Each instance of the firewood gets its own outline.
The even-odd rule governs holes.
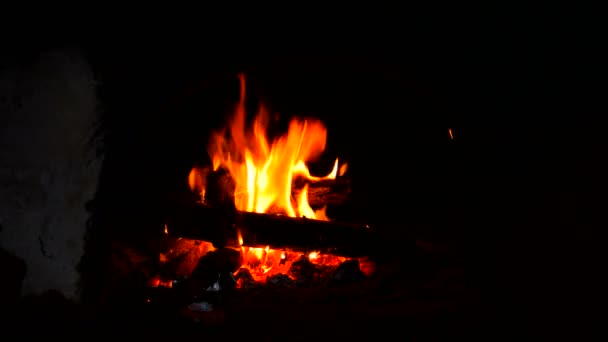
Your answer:
[[[205,201],[206,205],[214,207],[235,208],[235,200],[234,196],[236,185],[234,180],[230,174],[229,171],[223,168],[219,168],[218,170],[212,171],[207,174],[206,183]]]
[[[349,178],[343,177],[339,177],[335,179],[325,179],[318,181],[310,181],[299,178],[294,181],[292,187],[292,195],[296,198],[301,194],[304,184],[308,184],[308,191],[307,195],[309,204],[313,208],[319,208],[328,205],[338,205],[344,203],[350,193],[350,182]]]
[[[198,204],[176,206],[167,214],[167,222],[171,233],[182,237],[208,241],[213,243],[220,235],[226,239],[219,242],[231,246],[239,246],[239,235],[242,240],[242,245],[250,247],[269,247],[275,249],[287,248],[302,252],[316,251],[340,256],[353,257],[367,256],[374,253],[379,249],[388,248],[395,244],[380,238],[377,230],[366,225],[334,221],[324,221],[275,215],[246,212],[237,210],[232,213]]]
[[[231,274],[238,270],[242,263],[242,257],[239,251],[228,248],[222,248],[207,253],[199,259],[191,275],[192,278],[205,279],[211,277],[215,278],[220,274]]]
[[[347,177],[338,177],[335,179],[324,179],[316,181],[308,180],[302,177],[296,177],[292,184],[292,195],[295,199],[300,196],[305,184],[308,184],[308,202],[312,208],[319,208],[328,205],[338,205],[343,203],[347,199],[350,192],[350,179]],[[215,207],[220,206],[234,206],[234,197],[235,183],[228,171],[223,168],[213,171],[208,167],[205,168],[197,168],[192,180],[195,185],[195,191],[199,191],[200,186],[205,188],[205,201],[206,205]]]
[[[201,258],[203,256],[209,253],[209,246],[194,240],[189,240],[192,241],[188,243],[181,241],[187,239],[182,239],[176,243],[176,250],[173,251],[165,257],[169,260],[161,267],[161,279],[168,280],[190,276],[193,272],[197,263]],[[192,247],[185,251],[179,251],[181,245],[189,245]]]

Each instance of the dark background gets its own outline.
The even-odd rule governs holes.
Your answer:
[[[325,171],[336,156],[348,160],[353,181],[353,199],[341,214],[347,219],[412,227],[418,234],[458,241],[487,301],[504,321],[527,324],[541,331],[582,329],[600,322],[594,311],[603,268],[599,264],[602,242],[592,234],[602,230],[605,208],[606,142],[601,118],[605,115],[605,65],[594,21],[517,19],[504,17],[479,20],[425,21],[416,26],[404,24],[346,26],[330,31],[242,31],[233,35],[206,33],[197,36],[163,38],[152,35],[126,42],[84,41],[72,44],[85,50],[101,83],[100,90],[106,135],[106,156],[97,203],[108,205],[108,220],[132,218],[132,210],[154,213],[163,206],[163,194],[183,185],[191,165],[205,162],[208,130],[220,126],[238,95],[237,72],[247,73],[250,91],[279,113],[319,116],[328,126],[328,151],[316,167]],[[453,128],[455,139],[450,141],[447,128]]]

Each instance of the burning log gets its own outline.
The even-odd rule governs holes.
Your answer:
[[[205,204],[212,207],[225,206],[234,206],[234,196],[235,186],[234,181],[226,169],[220,168],[214,172],[208,167],[203,167],[201,168],[194,168],[189,177],[189,181],[193,190],[200,191],[205,188]],[[307,191],[308,201],[311,207],[318,208],[328,205],[338,205],[344,203],[350,193],[350,179],[347,177],[338,177],[334,179],[323,179],[315,181],[311,181],[299,176],[293,181],[292,188],[292,195],[295,199],[299,197],[305,185],[307,185]]]
[[[350,193],[350,180],[346,177],[340,177],[333,179],[324,179],[312,182],[310,181],[306,182],[300,179],[294,181],[294,185],[292,188],[292,196],[299,197],[305,183],[308,184],[308,201],[312,208],[322,207],[326,205],[338,205],[343,203],[347,198]]]
[[[206,286],[204,287],[211,286],[216,282],[224,290],[232,288],[236,285],[236,281],[233,277],[233,273],[239,269],[242,263],[242,257],[239,251],[228,248],[222,248],[210,252],[201,257],[198,261],[194,270],[191,276],[192,279],[201,281]]]
[[[314,282],[315,278],[319,278],[321,272],[310,261],[307,257],[302,256],[301,258],[293,263],[289,271],[290,274],[296,279],[296,283],[304,284]]]
[[[240,211],[229,212],[195,204],[175,207],[168,215],[167,222],[170,233],[186,238],[209,241],[218,246],[231,246],[264,247],[269,246],[274,249],[286,248],[302,252],[315,251],[339,256],[352,257],[370,256],[382,249],[391,248],[390,245],[396,242],[380,238],[377,230],[366,225],[332,221],[325,221]]]
[[[160,278],[164,281],[186,277],[191,275],[195,269],[197,262],[213,248],[210,243],[193,240],[184,239],[173,241],[173,247],[169,253],[165,254],[161,254],[161,261],[163,264],[160,271]]]
[[[225,168],[220,168],[215,171],[208,172],[206,180],[206,186],[205,201],[206,205],[214,207],[230,209],[235,209],[235,200],[234,196],[235,190],[235,183],[229,172]]]

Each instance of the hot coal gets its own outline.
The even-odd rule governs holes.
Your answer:
[[[192,274],[197,263],[206,252],[207,254],[207,249],[202,246],[200,242],[195,240],[180,239],[172,250],[165,255],[163,255],[167,262],[162,265],[160,273],[161,279],[168,280],[188,277]]]
[[[203,274],[209,272],[217,273],[234,272],[240,268],[242,261],[241,252],[228,248],[221,248],[216,250],[209,252],[200,258],[192,274],[192,278],[198,278]]]
[[[303,255],[297,260],[293,262],[291,267],[289,271],[290,275],[294,278],[297,284],[305,284],[313,282],[318,275],[319,275],[319,271],[316,266],[312,263],[310,261],[307,257]]]
[[[235,274],[235,278],[240,288],[244,288],[247,289],[255,287],[257,285],[254,278],[249,270],[245,268],[240,268]]]
[[[232,274],[238,270],[242,264],[242,258],[240,252],[229,248],[221,248],[216,250],[209,252],[199,259],[192,273],[191,278],[197,280],[201,280],[206,286],[210,286],[219,280],[222,275]]]
[[[152,287],[158,286],[171,288],[187,297],[200,297],[212,292],[218,293],[232,290],[236,288],[245,289],[252,289],[267,285],[275,287],[306,287],[311,286],[349,284],[365,279],[367,272],[361,272],[366,263],[360,264],[359,259],[350,260],[340,263],[329,255],[314,255],[307,253],[298,254],[292,253],[282,258],[274,264],[268,260],[264,260],[264,266],[249,260],[245,266],[243,251],[231,248],[220,248],[215,250],[210,242],[168,237],[164,239],[172,239],[174,247],[165,249],[160,256],[160,267],[148,283]],[[259,267],[275,270],[264,276],[260,272]],[[289,260],[289,267],[279,271],[276,267]],[[262,259],[256,261],[262,264]]]

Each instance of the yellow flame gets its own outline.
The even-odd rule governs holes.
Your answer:
[[[239,245],[239,246],[243,246],[244,241],[243,240],[242,235],[240,231],[241,230],[237,230],[237,237]]]
[[[324,209],[317,210],[318,214],[309,206],[306,187],[298,198],[292,198],[292,184],[295,177],[301,177],[310,181],[318,181],[324,179],[335,179],[339,169],[338,158],[334,164],[333,170],[324,178],[311,175],[305,162],[316,160],[325,149],[327,132],[326,127],[317,119],[293,119],[290,123],[286,134],[272,140],[267,136],[268,113],[264,107],[260,106],[251,129],[247,131],[245,116],[245,79],[243,74],[239,76],[240,84],[240,98],[228,128],[229,138],[225,130],[212,133],[208,150],[211,156],[214,171],[223,166],[229,171],[235,182],[235,204],[237,209],[251,212],[266,213],[272,210],[293,217],[303,217],[327,220]],[[340,169],[340,174],[346,171],[346,163]]]

